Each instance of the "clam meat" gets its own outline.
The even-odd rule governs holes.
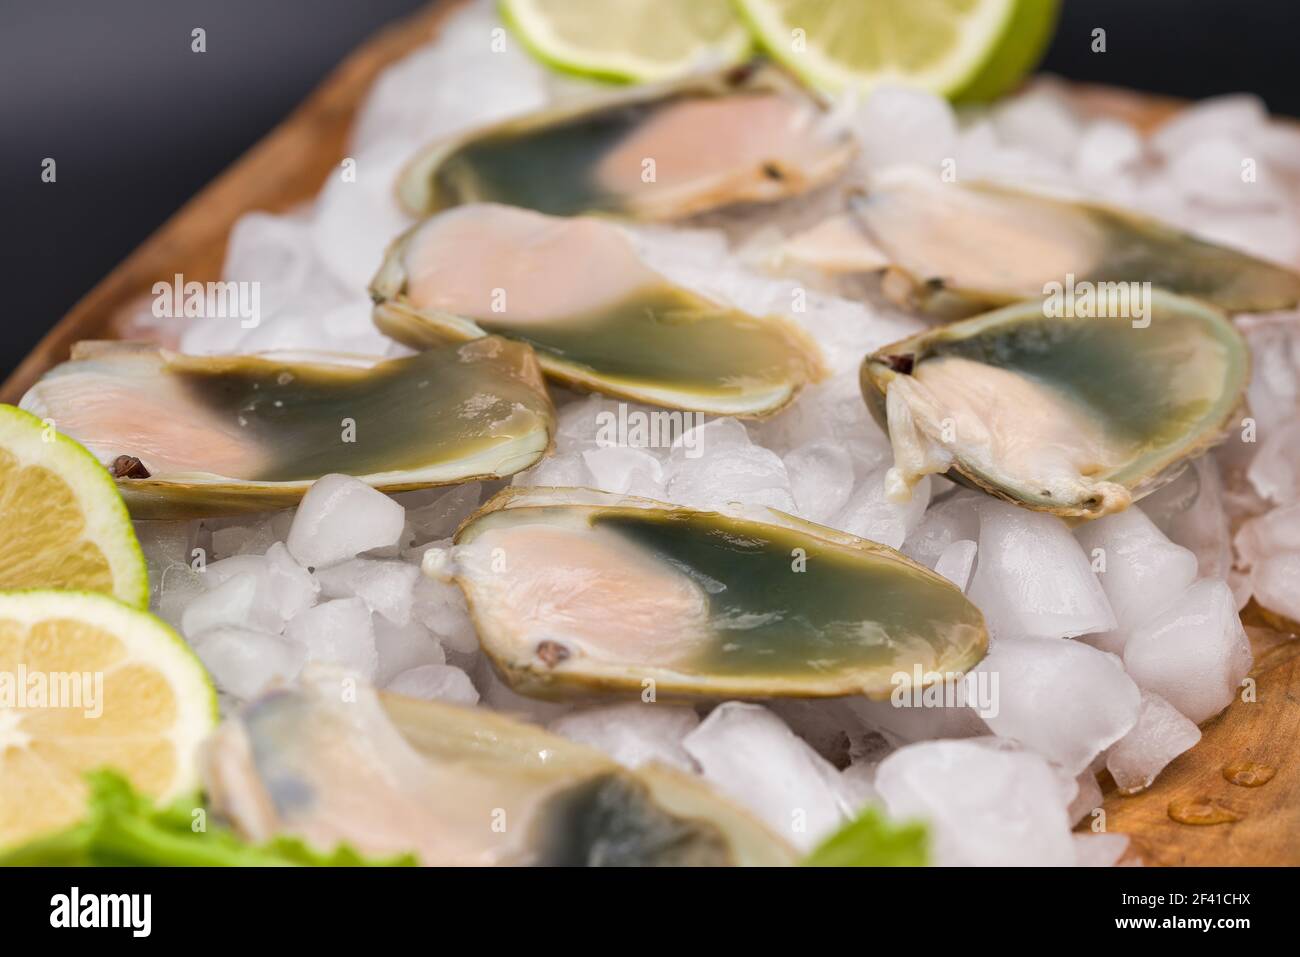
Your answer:
[[[704,512],[645,499],[581,489],[515,487],[502,492],[462,524],[453,550],[426,554],[425,574],[455,580],[465,593],[483,648],[515,691],[543,697],[598,691],[644,693],[649,686],[664,696],[817,697],[860,694],[886,698],[896,686],[915,684],[915,675],[962,672],[981,659],[988,641],[982,614],[947,580],[889,548],[767,508],[733,506],[726,512]]]
[[[677,285],[645,265],[623,229],[597,217],[560,218],[497,204],[471,204],[441,213],[412,228],[394,243],[371,287],[377,325],[389,336],[416,347],[496,333],[532,345],[547,375],[570,386],[664,406],[720,414],[759,416],[773,413],[791,400],[800,387],[823,374],[819,349],[799,325],[784,317],[756,317]]]
[[[213,809],[253,843],[288,834],[326,850],[342,842],[369,856],[412,854],[426,866],[534,865],[549,866],[785,865],[795,863],[794,851],[759,822],[688,775],[652,763],[630,772],[599,752],[491,711],[377,693],[344,671],[312,665],[295,685],[266,691],[227,720],[207,742],[201,763]]]
[[[1196,238],[1151,219],[1095,203],[1079,202],[988,184],[945,183],[932,175],[903,167],[882,174],[865,195],[851,200],[851,210],[788,240],[779,259],[833,273],[885,272],[884,292],[904,304],[944,319],[962,318],[1017,301],[1043,298],[1057,285],[1147,282],[1175,293],[1201,299],[1231,313],[1291,309],[1300,303],[1300,275],[1284,267]]]
[[[771,201],[801,193],[840,174],[855,153],[850,135],[827,118],[823,105],[775,67],[757,64],[706,76],[589,97],[579,102],[502,122],[430,145],[411,161],[398,180],[398,199],[409,212],[420,217],[462,203],[493,201],[558,215],[603,212],[645,219],[674,219],[739,202]]]
[[[77,344],[70,360],[47,372],[23,398],[21,406],[81,443],[110,468],[135,518],[161,518],[273,509],[294,505],[315,479],[330,473],[348,473],[383,491],[400,491],[505,476],[529,467],[547,453],[554,429],[554,413],[531,348],[496,336],[399,359],[320,353],[272,353],[237,356],[194,356],[174,354],[146,345],[110,342]]]
[[[885,347],[865,360],[861,370],[862,391],[875,417],[889,431],[895,463],[887,475],[887,492],[894,501],[906,501],[914,484],[926,473],[943,473],[1020,506],[1085,520],[1118,511],[1175,477],[1188,461],[1220,440],[1241,413],[1250,359],[1243,339],[1223,313],[1201,302],[1157,291],[1152,294],[1149,316],[1140,322],[1124,317],[1048,317],[1040,302],[1024,303],[938,328]]]

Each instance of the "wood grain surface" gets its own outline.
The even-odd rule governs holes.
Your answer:
[[[1149,789],[1132,796],[1121,795],[1108,780],[1103,807],[1107,832],[1130,834],[1131,846],[1126,859],[1148,865],[1255,866],[1300,866],[1300,765],[1295,758],[1300,749],[1300,642],[1293,624],[1267,615],[1251,603],[1244,614],[1255,657],[1250,683],[1225,711],[1201,725],[1202,741],[1169,764]]]
[[[1256,654],[1254,701],[1238,701],[1203,726],[1203,741],[1171,764],[1149,790],[1133,796],[1120,795],[1109,780],[1104,803],[1106,830],[1133,836],[1129,859],[1152,865],[1300,865],[1300,731],[1300,643],[1286,622],[1266,621],[1257,614],[1251,632]],[[175,272],[202,282],[219,279],[228,233],[238,217],[251,210],[284,211],[312,198],[345,154],[348,135],[357,109],[380,70],[432,38],[442,18],[459,3],[437,3],[382,31],[346,59],[302,105],[234,165],[195,196],[101,282],[58,323],[0,388],[0,401],[15,403],[45,370],[67,358],[71,345],[81,339],[110,337],[117,317],[146,295],[157,280],[170,281]],[[1149,131],[1178,109],[1181,102],[1106,88],[1078,87],[1074,95],[1084,111],[1120,117]],[[1228,780],[1246,762],[1275,771],[1270,781],[1252,788]],[[1221,821],[1198,824],[1181,823],[1177,818]]]

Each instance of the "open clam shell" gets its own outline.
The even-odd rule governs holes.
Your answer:
[[[776,68],[759,64],[665,84],[626,89],[499,123],[430,145],[410,162],[398,181],[398,200],[413,215],[425,215],[459,204],[483,201],[499,202],[558,215],[605,212],[646,219],[680,218],[732,203],[774,200],[797,194],[839,175],[855,152],[850,135],[828,123],[822,104]]]
[[[80,343],[69,360],[51,370],[24,396],[21,406],[83,444],[112,470],[134,517],[155,518],[273,509],[294,505],[315,479],[330,473],[348,473],[383,491],[399,491],[508,475],[529,467],[548,451],[555,415],[533,354],[526,345],[495,337],[398,359],[311,353],[234,356],[186,356],[132,343]]]
[[[875,417],[889,432],[896,462],[888,477],[890,497],[905,500],[923,474],[951,472],[954,478],[1020,506],[1073,518],[1094,518],[1119,510],[1176,476],[1186,462],[1222,439],[1241,414],[1249,372],[1249,352],[1243,339],[1223,313],[1198,301],[1155,290],[1146,317],[1048,317],[1041,303],[1025,303],[931,330],[886,347],[866,359],[861,368],[862,391]]]
[[[763,507],[708,512],[584,489],[513,487],[502,492],[461,525],[449,568],[438,552],[426,557],[426,573],[453,578],[464,591],[484,649],[515,690],[544,697],[604,690],[671,695],[763,697],[821,697],[862,693],[883,698],[898,686],[914,686],[918,669],[927,684],[936,673],[962,672],[980,660],[988,642],[982,615],[952,583],[891,549]]]
[[[279,834],[291,834],[325,850],[343,842],[368,855],[414,854],[428,866],[489,865],[623,866],[640,865],[785,865],[795,863],[793,850],[750,816],[687,775],[652,764],[629,772],[602,754],[529,725],[486,710],[379,694],[342,672],[312,668],[294,686],[266,692],[228,719],[207,742],[201,766],[213,807],[248,839],[259,843]]]
[[[669,407],[720,414],[762,417],[789,403],[799,388],[823,374],[817,344],[794,322],[784,317],[756,317],[676,285],[644,264],[624,230],[604,220],[586,217],[565,219],[495,204],[474,204],[446,211],[415,226],[393,243],[371,287],[377,325],[388,335],[416,348],[493,333],[526,342],[535,349],[546,375],[577,388]]]
[[[1142,282],[1206,301],[1228,312],[1258,312],[1293,308],[1300,303],[1300,275],[1287,268],[1199,239],[1151,219],[1100,204],[1056,198],[991,184],[944,183],[932,174],[900,168],[881,175],[864,196],[854,199],[851,212],[791,239],[783,251],[786,259],[834,273],[888,271],[885,292],[905,304],[947,320],[965,317],[1017,301],[1042,298],[1058,287]]]

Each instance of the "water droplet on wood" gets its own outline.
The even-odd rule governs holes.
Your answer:
[[[1241,820],[1243,815],[1225,806],[1214,799],[1206,797],[1175,799],[1169,803],[1167,811],[1169,817],[1176,822],[1198,826],[1204,826],[1235,822]]]
[[[1222,775],[1224,779],[1233,784],[1244,787],[1257,787],[1268,783],[1276,773],[1276,769],[1268,765],[1247,761],[1242,761],[1225,766],[1222,770]]]

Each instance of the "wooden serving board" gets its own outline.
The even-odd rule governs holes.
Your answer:
[[[343,61],[315,92],[267,136],[192,199],[73,307],[0,387],[0,402],[15,403],[44,371],[67,358],[72,345],[79,340],[112,337],[116,322],[160,281],[169,281],[176,272],[201,282],[219,280],[229,231],[239,217],[252,210],[282,212],[313,198],[343,158],[353,119],[374,79],[387,66],[431,39],[442,20],[461,0],[434,4],[383,30]],[[1151,789],[1134,796],[1119,795],[1111,786],[1104,803],[1106,830],[1133,836],[1131,856],[1155,865],[1300,865],[1300,688],[1300,643],[1282,622],[1278,628],[1251,629],[1256,647],[1256,701],[1238,701],[1203,727],[1203,741],[1168,767]],[[1077,99],[1086,110],[1123,118],[1146,130],[1156,127],[1181,105],[1179,101],[1100,87],[1078,87]],[[1277,772],[1269,782],[1254,788],[1228,782],[1223,769],[1247,762],[1265,765]],[[1170,816],[1171,802],[1184,818],[1236,818],[1215,824],[1185,824]]]

